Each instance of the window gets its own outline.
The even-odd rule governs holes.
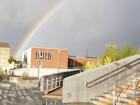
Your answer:
[[[50,91],[51,89],[51,79],[47,79],[47,90]]]
[[[40,59],[44,59],[44,52],[42,50],[39,55]]]
[[[56,82],[54,78],[52,78],[52,90],[56,88]]]
[[[38,51],[40,52],[36,52],[36,59],[41,59],[48,60],[52,60],[52,54],[50,53],[46,53],[42,51]]]
[[[40,52],[36,52],[36,59],[45,59],[45,53],[42,51],[38,51]]]
[[[51,53],[48,53],[48,60],[51,60],[52,58],[52,57]]]
[[[45,60],[48,59],[48,53],[45,53]]]
[[[39,59],[39,54],[40,53],[36,52],[36,59]]]

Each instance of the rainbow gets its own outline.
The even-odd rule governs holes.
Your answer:
[[[62,0],[52,9],[50,10],[52,11],[50,11],[39,21],[37,23],[32,29],[24,38],[21,42],[17,49],[16,54],[15,52],[15,57],[18,58],[21,56],[23,50],[25,50],[25,48],[33,37],[34,37],[41,27],[55,14],[64,4],[66,0]]]

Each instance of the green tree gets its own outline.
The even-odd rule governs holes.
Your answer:
[[[138,48],[135,52],[135,54],[140,54],[140,48]]]
[[[14,63],[14,68],[22,68],[22,61],[17,61],[12,55],[8,60],[9,65],[10,64]]]
[[[18,68],[22,68],[22,61],[16,61],[16,67]]]
[[[111,57],[105,56],[106,57],[102,58],[102,63],[103,65],[111,63],[112,60]]]
[[[126,45],[121,51],[120,54],[121,58],[123,58],[136,54],[136,50],[130,45]]]
[[[8,63],[10,64],[14,63],[14,69],[16,64],[16,59],[12,56],[8,59]]]
[[[8,63],[11,64],[14,62],[15,63],[16,63],[16,59],[12,56],[8,59]]]
[[[86,70],[91,70],[102,65],[108,64],[110,63],[124,58],[130,56],[137,54],[140,54],[140,48],[138,49],[134,49],[132,45],[127,45],[125,46],[121,49],[119,49],[117,45],[113,44],[108,44],[107,46],[106,44],[105,51],[105,52],[101,58],[98,58],[96,62],[91,63],[89,62],[85,63],[84,67],[85,67]]]
[[[102,60],[98,58],[97,61],[93,62],[86,62],[84,65],[85,70],[91,70],[98,67],[102,65]]]
[[[106,56],[108,59],[108,57],[112,60],[110,62],[116,61],[116,60],[120,59],[119,50],[117,46],[118,45],[113,44],[109,44],[107,45],[106,45],[105,49],[105,53],[102,58],[102,59],[106,59]]]

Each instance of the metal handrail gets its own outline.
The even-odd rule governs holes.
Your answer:
[[[132,79],[133,81],[133,77],[132,77],[134,72],[132,72],[128,74],[126,78],[128,78],[126,80],[119,82],[119,80],[116,84],[118,88],[119,87],[123,85],[123,86],[129,82],[131,82]],[[135,72],[136,74],[140,73],[140,70],[139,72],[136,68]],[[113,88],[109,89],[109,90],[113,90],[111,89]],[[110,86],[112,86],[111,84]],[[123,77],[123,79],[124,79],[124,78]],[[128,79],[129,79],[129,80],[128,81]]]
[[[99,77],[91,81],[86,83],[86,87],[89,88],[90,88],[108,79],[111,77],[117,76],[116,75],[121,73],[127,70],[136,65],[140,64],[140,62],[137,63],[133,65],[129,65],[136,62],[140,60],[140,58],[139,58],[126,64],[114,70]],[[110,76],[96,83],[95,84],[96,81],[101,79],[107,76],[109,75],[110,75]],[[123,68],[125,69],[120,71],[119,70],[121,69]],[[118,73],[112,74],[115,72],[116,72]],[[117,72],[118,70],[119,72]],[[126,68],[126,67],[127,67],[128,68]],[[124,68],[124,67],[125,67],[125,68]]]

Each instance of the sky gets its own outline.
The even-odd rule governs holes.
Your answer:
[[[86,56],[88,51],[88,56],[97,56],[97,57],[102,55],[105,49],[105,45],[112,43],[116,44],[121,47],[131,43],[135,47],[140,47],[140,0],[0,0],[0,42],[7,42],[11,45],[12,54],[15,54],[18,49],[20,44],[25,37],[31,31],[38,21],[39,21],[56,6],[61,2],[64,4],[43,24],[34,36],[25,47],[25,49],[32,47],[38,47],[57,48],[61,48],[69,50],[70,55],[82,56]]]

